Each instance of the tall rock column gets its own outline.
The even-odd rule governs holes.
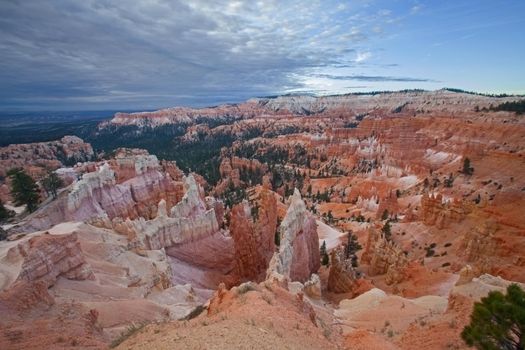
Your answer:
[[[272,258],[267,274],[267,278],[276,278],[280,280],[287,279],[287,280],[304,282],[308,280],[311,274],[317,272],[320,266],[319,246],[316,223],[314,218],[307,210],[299,192],[296,188],[290,200],[290,205],[280,227],[281,242],[279,250]]]
[[[242,279],[257,281],[264,277],[262,274],[266,271],[269,262],[275,250],[274,238],[277,222],[277,202],[274,195],[268,190],[263,188],[251,202],[245,201],[237,205],[232,208],[230,223],[230,232],[235,244],[235,256],[238,276]]]

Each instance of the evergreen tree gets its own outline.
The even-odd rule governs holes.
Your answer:
[[[465,157],[463,163],[463,168],[462,172],[466,175],[472,175],[474,171],[473,167],[471,167],[470,159],[467,157]]]
[[[329,263],[329,257],[327,251],[326,245],[326,241],[323,241],[323,242],[320,248],[320,254],[322,265],[327,266]]]
[[[391,229],[390,220],[387,220],[383,227],[382,226],[382,231],[386,239],[389,241],[391,240]]]
[[[11,217],[14,216],[15,213],[13,211],[6,209],[2,201],[0,199],[0,222],[2,222]]]
[[[512,284],[507,287],[507,294],[505,295],[498,291],[493,291],[489,293],[487,297],[482,298],[480,302],[475,303],[473,312],[471,316],[470,324],[465,327],[461,334],[464,341],[470,346],[474,346],[478,349],[487,350],[498,349],[521,350],[525,349],[525,293],[517,284]]]
[[[42,180],[42,184],[48,195],[52,195],[53,199],[57,197],[57,190],[64,185],[64,184],[63,180],[55,173],[57,172],[48,172],[48,175]]]
[[[274,242],[277,247],[281,246],[280,245],[280,236],[279,225],[275,233],[274,238]]]
[[[382,214],[382,215],[381,219],[384,220],[388,219],[388,210],[385,209]]]
[[[39,200],[38,187],[34,180],[28,175],[20,168],[9,170],[8,175],[11,179],[11,194],[14,200],[15,205],[26,205],[29,212],[33,212],[36,210]]]
[[[350,259],[352,260],[352,264],[353,268],[358,266],[358,261],[356,253],[360,250],[362,249],[362,247],[359,243],[356,235],[355,235],[350,231],[348,235],[347,246],[346,244],[345,253],[345,257],[346,259]]]
[[[334,222],[334,216],[332,215],[332,211],[330,210],[328,210],[328,214],[326,214],[326,219],[328,222],[330,224]]]
[[[452,173],[450,173],[448,178],[446,178],[444,182],[445,186],[446,187],[451,188],[453,185],[454,179]]]

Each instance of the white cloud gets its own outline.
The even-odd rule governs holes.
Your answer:
[[[357,63],[362,63],[368,60],[372,57],[372,54],[370,52],[366,51],[364,52],[357,52],[357,53],[356,57],[354,61]]]

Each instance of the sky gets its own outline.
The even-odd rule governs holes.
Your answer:
[[[376,90],[425,89],[432,90],[449,87],[488,93],[525,93],[525,0],[392,0],[318,1],[314,0],[238,1],[216,0],[200,1],[164,0],[0,0],[0,111],[17,110],[96,110],[104,109],[145,110],[179,105],[200,106],[243,101],[252,97],[296,93],[323,95]]]

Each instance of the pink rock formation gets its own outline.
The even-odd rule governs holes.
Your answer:
[[[250,203],[245,201],[233,207],[231,212],[230,227],[230,231],[235,243],[235,257],[239,278],[248,280],[257,281],[263,280],[264,276],[262,276],[266,270],[269,262],[275,250],[274,240],[277,221],[277,202],[274,195],[268,189],[260,188],[255,198],[250,198]]]
[[[96,171],[87,173],[78,181],[71,185],[69,189],[60,195],[58,199],[46,206],[36,211],[18,230],[25,231],[46,229],[60,222],[89,220],[105,225],[110,225],[110,221],[115,218],[132,218],[141,217],[150,218],[155,217],[158,203],[163,198],[170,206],[180,200],[182,189],[162,168],[159,164],[156,157],[143,153],[129,155],[121,152],[115,160],[101,165]]]
[[[467,214],[472,210],[467,204],[457,200],[450,202],[444,202],[441,193],[436,196],[430,194],[428,195],[423,195],[421,199],[421,211],[420,215],[423,222],[428,225],[434,225],[440,229],[447,227],[451,222],[459,222],[464,219]]]
[[[486,272],[490,272],[497,254],[497,242],[495,239],[494,235],[498,228],[496,223],[491,221],[486,221],[478,226],[472,228],[464,237],[461,243],[460,248],[466,261],[473,266],[471,267],[476,270],[478,275]]]
[[[13,168],[22,168],[37,181],[45,176],[48,170],[55,170],[64,166],[73,164],[79,162],[84,162],[90,160],[94,157],[94,153],[90,144],[86,143],[81,139],[75,136],[64,136],[62,139],[55,141],[25,144],[14,144],[4,147],[0,147],[0,200],[7,203],[11,198],[8,188],[8,179],[4,180],[9,170]]]
[[[330,253],[330,266],[327,287],[328,291],[336,293],[346,293],[353,292],[358,286],[358,277],[356,272],[351,263],[351,259],[345,259],[344,250],[341,246],[340,248],[332,250]]]
[[[16,280],[30,282],[43,281],[48,288],[54,284],[58,276],[63,276],[69,279],[83,280],[95,278],[91,268],[86,262],[80,249],[80,245],[76,233],[64,235],[45,235],[34,237],[11,249],[8,253],[9,259],[17,259],[16,255],[22,256],[23,261],[19,275]]]
[[[195,241],[205,237],[208,237],[219,231],[219,226],[214,208],[210,209],[206,208],[206,204],[201,196],[201,191],[192,175],[190,175],[184,179],[185,193],[181,201],[171,208],[170,214],[168,215],[165,200],[159,203],[157,217],[151,220],[147,220],[141,217],[135,220],[127,220],[125,224],[135,247],[151,250],[166,248],[183,243]]]
[[[311,274],[317,272],[320,266],[319,247],[319,243],[317,235],[316,224],[314,217],[308,212],[299,192],[296,188],[294,193],[290,198],[290,204],[280,227],[280,233],[281,237],[279,251],[275,253],[271,260],[267,273],[267,279],[275,278],[303,282],[308,280]]]
[[[94,155],[93,149],[90,144],[86,143],[81,139],[75,136],[64,136],[62,139],[55,141],[25,144],[15,144],[4,147],[0,147],[0,176],[5,177],[8,170],[15,167],[21,167],[30,170],[30,175],[36,176],[45,173],[45,167],[56,169],[69,163],[84,162],[92,159]]]
[[[385,274],[385,280],[387,284],[395,284],[405,280],[405,270],[408,265],[408,258],[401,248],[394,242],[385,238],[385,236],[374,229],[369,230],[369,236],[361,260],[363,262],[369,264],[369,273],[371,276]]]

